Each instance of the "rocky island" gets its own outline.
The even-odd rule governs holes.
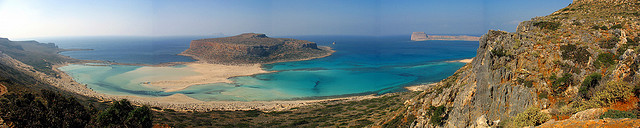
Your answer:
[[[181,53],[181,55],[189,56],[195,59],[211,63],[228,64],[240,64],[263,63],[269,63],[311,59],[324,57],[329,55],[334,52],[329,47],[317,46],[316,43],[304,40],[300,40],[287,38],[272,38],[268,37],[264,34],[248,33],[230,37],[201,39],[192,41],[189,49]]]
[[[438,35],[428,35],[423,32],[413,32],[411,38],[412,41],[416,41],[435,40],[453,40],[472,41],[479,41],[480,37],[470,36],[464,35],[456,36]]]

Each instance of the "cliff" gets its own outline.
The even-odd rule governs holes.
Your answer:
[[[405,106],[387,118],[380,121],[376,125],[384,125],[392,123],[414,127],[431,127],[435,126],[454,127],[518,127],[539,125],[546,122],[545,126],[559,126],[552,123],[562,123],[567,118],[581,114],[592,115],[588,120],[596,119],[605,115],[585,110],[592,108],[600,108],[606,110],[618,110],[639,115],[637,104],[640,85],[640,71],[638,54],[640,37],[640,1],[622,0],[586,0],[576,2],[548,16],[534,18],[519,24],[516,32],[496,31],[492,30],[482,36],[476,56],[471,63],[464,66],[451,76],[434,85],[424,85],[424,92],[413,98],[404,102]],[[626,120],[632,124],[637,124],[637,119]]]
[[[190,48],[180,54],[183,55],[190,56],[198,60],[212,63],[233,64],[260,63],[267,63],[300,60],[323,57],[330,55],[333,51],[326,47],[318,47],[315,42],[285,38],[272,38],[268,37],[264,34],[247,33],[230,37],[193,40],[190,45]]]
[[[428,37],[424,32],[413,32],[411,36],[411,40],[414,41],[420,41],[427,40],[427,36]]]
[[[36,41],[12,41],[6,38],[0,38],[0,55],[3,53],[16,59],[26,64],[31,65],[38,71],[45,73],[49,75],[55,75],[55,73],[52,69],[53,64],[60,64],[68,62],[79,62],[80,60],[75,59],[65,56],[56,53],[66,50],[58,48],[55,44],[51,43],[40,43]]]

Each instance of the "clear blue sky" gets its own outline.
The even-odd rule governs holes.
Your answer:
[[[17,38],[69,36],[170,36],[193,35],[232,35],[249,32],[265,33],[272,36],[315,35],[407,35],[415,31],[423,31],[429,34],[467,34],[480,35],[491,29],[514,31],[518,23],[536,16],[542,16],[547,15],[568,5],[573,0],[448,0],[444,1],[426,0],[158,0],[154,1],[146,0],[35,0],[0,0],[0,37]]]

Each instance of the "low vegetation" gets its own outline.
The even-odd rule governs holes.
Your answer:
[[[600,119],[609,118],[637,118],[637,115],[631,112],[627,111],[611,110],[606,111],[608,112],[603,113],[600,117]]]
[[[429,123],[437,126],[441,126],[444,124],[448,117],[447,110],[447,108],[443,106],[431,106],[428,110],[428,112],[430,115]]]
[[[173,127],[364,127],[372,124],[388,114],[396,111],[404,106],[403,102],[409,98],[415,96],[418,92],[403,92],[401,93],[394,93],[378,98],[359,101],[333,101],[320,103],[316,105],[305,106],[285,111],[261,112],[263,111],[215,111],[201,112],[189,111],[185,112],[167,111],[158,111],[154,112],[154,122],[157,124],[166,124]],[[408,126],[416,117],[412,115],[399,115],[396,120],[393,120],[386,124],[388,126]]]
[[[597,73],[593,73],[585,78],[582,83],[579,90],[579,93],[582,98],[589,99],[589,91],[599,85],[599,83],[602,79],[602,75],[601,75]]]
[[[591,57],[591,53],[588,52],[586,47],[579,47],[573,44],[567,44],[569,45],[564,45],[560,47],[562,51],[562,58],[565,60],[571,60],[579,64],[586,64],[589,60],[590,55]]]
[[[541,22],[537,22],[532,25],[538,27],[539,27],[539,28],[551,30],[555,31],[556,30],[561,26],[561,23],[555,22],[543,21],[539,21]]]
[[[572,83],[572,74],[569,73],[565,73],[561,75],[563,76],[558,78],[554,73],[549,79],[552,81],[552,87],[554,94],[560,94],[560,93],[565,91]]]
[[[502,125],[505,127],[519,127],[536,126],[541,124],[545,122],[550,119],[552,118],[549,114],[541,112],[540,108],[534,107],[529,107],[529,108],[524,111],[525,112],[518,113],[516,117],[504,124]]]
[[[91,120],[92,113],[90,109],[86,108],[73,98],[61,95],[51,91],[43,90],[41,94],[27,93],[9,93],[4,95],[0,100],[0,116],[8,123],[10,127],[84,127],[88,125]]]
[[[133,106],[130,102],[125,99],[115,102],[108,108],[99,113],[95,120],[97,126],[117,128],[141,127],[148,128],[152,126],[152,117],[151,110],[146,106],[139,107]]]
[[[614,48],[616,45],[620,40],[619,38],[615,37],[610,37],[605,40],[603,40],[599,42],[599,46],[602,48],[609,49]]]
[[[594,62],[594,66],[602,68],[606,68],[616,63],[615,60],[615,55],[612,53],[607,52],[605,53],[598,54],[596,61]]]
[[[45,90],[40,93],[13,92],[3,95],[0,101],[0,117],[11,127],[67,127],[71,128],[82,127],[111,127],[115,128],[132,127],[151,127],[151,116],[150,110],[146,107],[135,107],[125,100],[116,102],[110,107],[102,112],[98,112],[99,107],[89,106],[85,106],[72,97],[62,95],[56,92]],[[94,115],[101,113],[97,117]]]

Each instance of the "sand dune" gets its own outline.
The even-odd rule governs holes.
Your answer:
[[[196,75],[188,76],[178,79],[180,80],[155,81],[151,81],[142,85],[147,86],[154,88],[160,88],[167,92],[179,91],[193,85],[207,84],[212,83],[218,83],[222,82],[231,83],[232,81],[228,80],[228,78],[238,76],[245,76],[257,74],[262,73],[268,73],[268,71],[263,70],[260,68],[260,64],[242,65],[224,65],[220,64],[198,63],[188,63],[184,69],[191,70],[200,74]],[[153,67],[144,67],[137,70],[148,70],[144,68],[155,68]]]

